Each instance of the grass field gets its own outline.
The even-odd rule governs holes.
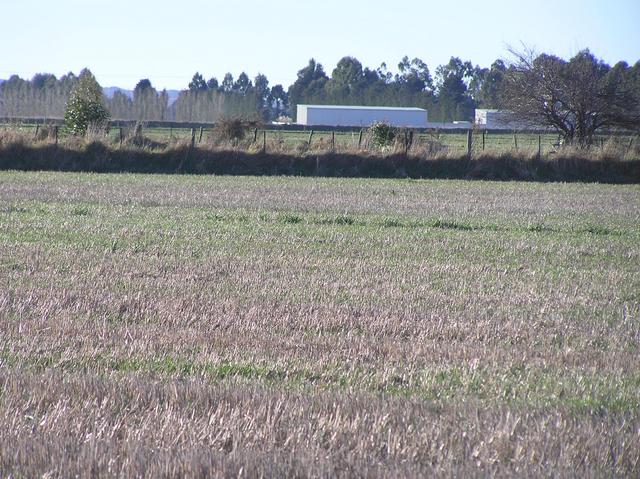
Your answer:
[[[141,476],[148,477],[263,476],[482,476],[487,475],[640,476],[640,190],[639,186],[267,177],[158,176],[0,172],[0,477]]]

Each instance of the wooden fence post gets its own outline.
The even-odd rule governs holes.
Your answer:
[[[201,143],[203,135],[204,128],[202,127],[200,127],[200,129],[198,143]]]
[[[359,134],[358,145],[358,149],[362,148],[361,147],[363,134],[363,130],[361,129]]]
[[[56,126],[54,126],[54,133],[55,145],[58,145],[58,132],[59,128],[56,124]]]
[[[41,125],[37,124],[36,125],[34,137],[35,140],[37,140],[39,131],[39,126]]]
[[[541,136],[542,135],[538,134],[538,150],[537,157],[539,161],[541,157]]]
[[[471,159],[472,153],[472,144],[473,142],[472,137],[473,133],[471,129],[469,129],[467,133],[467,155],[469,159]]]
[[[331,148],[333,152],[335,149],[335,131],[332,131],[332,139]]]
[[[517,134],[515,130],[514,130],[513,134],[514,142],[515,149],[518,150]]]
[[[191,147],[193,148],[195,144],[195,139],[196,135],[195,128],[191,128]]]
[[[254,128],[254,134],[253,143],[257,143],[258,128]]]
[[[487,131],[483,130],[482,135],[482,149],[484,152],[485,148],[485,144],[486,138],[485,140],[486,132]]]
[[[263,130],[263,145],[262,152],[265,153],[266,153],[267,142],[266,139],[266,130]]]
[[[308,147],[311,147],[313,135],[314,135],[314,131],[315,130],[311,129],[309,134],[308,143]]]

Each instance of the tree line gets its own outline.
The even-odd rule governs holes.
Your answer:
[[[104,96],[103,101],[112,119],[152,121],[214,122],[224,117],[253,117],[260,116],[267,121],[285,107],[283,102],[271,104],[271,90],[278,92],[277,88],[265,91],[248,80],[248,86],[238,88],[238,82],[233,82],[231,89],[203,87],[197,83],[191,83],[188,88],[181,92],[176,100],[171,104],[167,90],[157,91],[148,79],[142,79],[136,85],[131,96],[124,92],[116,90],[111,97]],[[58,79],[52,74],[37,74],[29,81],[14,75],[0,85],[0,117],[11,118],[63,118],[70,96],[84,72],[91,73],[86,69],[78,75],[70,73]],[[243,81],[246,75],[240,75],[239,82]],[[196,80],[201,76],[196,74]],[[264,76],[259,75],[257,80]]]
[[[287,114],[289,106],[287,92],[280,84],[270,87],[266,75],[258,74],[253,81],[243,72],[235,80],[229,72],[220,84],[214,77],[206,81],[200,73],[196,73],[186,89],[180,92],[176,100],[171,102],[167,91],[154,88],[149,79],[142,79],[136,85],[131,96],[122,91],[116,90],[111,97],[104,96],[103,101],[112,119],[154,121],[215,122],[222,118],[250,118],[270,121]],[[71,93],[78,84],[81,76],[91,71],[86,69],[78,75],[70,73],[58,79],[53,74],[37,74],[29,81],[14,75],[0,85],[0,117],[11,118],[60,118],[64,116]]]
[[[175,102],[171,103],[167,91],[157,91],[148,79],[141,79],[134,89],[132,97],[118,90],[104,101],[113,119],[160,121],[188,121],[213,122],[222,117],[254,116],[269,121],[284,116],[295,118],[296,105],[302,103],[422,107],[428,109],[433,121],[472,120],[475,107],[497,108],[496,99],[503,73],[506,69],[505,63],[498,59],[489,69],[475,66],[454,56],[447,65],[438,66],[433,77],[425,62],[418,58],[410,59],[406,56],[397,64],[397,73],[391,73],[385,63],[375,69],[364,67],[355,57],[343,57],[329,76],[321,64],[312,59],[298,72],[295,82],[288,88],[278,85],[270,86],[268,78],[260,73],[252,81],[244,71],[236,78],[228,72],[220,82],[216,77],[207,79],[197,71]],[[62,117],[71,91],[79,77],[70,73],[59,78],[49,74],[38,74],[28,81],[15,75],[0,85],[0,117]]]
[[[427,64],[419,58],[402,57],[394,74],[384,63],[377,68],[364,67],[355,57],[343,57],[329,75],[321,64],[312,59],[298,71],[295,82],[286,89],[281,85],[271,86],[266,75],[259,74],[252,80],[244,71],[236,78],[229,72],[219,81],[196,72],[174,102],[170,102],[168,91],[157,91],[148,79],[139,80],[131,96],[118,91],[103,101],[112,119],[155,121],[214,122],[222,118],[243,118],[270,121],[286,116],[295,120],[297,104],[326,104],[417,107],[428,109],[431,121],[473,120],[475,108],[506,109],[534,124],[552,126],[568,138],[588,139],[597,128],[617,126],[634,129],[640,122],[640,61],[630,66],[622,61],[611,67],[584,49],[568,61],[552,55],[512,51],[514,61],[496,60],[489,68],[483,68],[453,56],[447,64],[438,66],[433,75]],[[80,77],[70,73],[59,78],[49,74],[38,74],[28,81],[14,75],[0,85],[0,117],[63,117],[72,90]]]

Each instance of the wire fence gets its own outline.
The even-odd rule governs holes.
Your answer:
[[[561,137],[555,133],[534,130],[518,131],[467,129],[401,129],[399,133],[400,141],[408,148],[425,148],[430,151],[449,152],[459,154],[478,154],[484,151],[507,151],[520,150],[545,155],[558,150],[562,145]],[[356,149],[367,150],[372,148],[371,139],[366,129],[349,127],[321,127],[317,129],[298,125],[268,125],[264,128],[254,128],[246,130],[245,141],[261,144],[265,150],[269,147],[285,150],[302,148],[324,150]],[[159,144],[180,141],[190,142],[193,146],[214,142],[216,137],[215,124],[195,124],[150,122],[149,124],[126,121],[114,121],[104,133],[107,141],[121,144],[133,135],[146,138]],[[68,135],[60,120],[42,120],[10,122],[0,120],[0,128],[13,129],[36,138],[45,128],[56,143]],[[592,146],[603,148],[607,145],[630,149],[640,144],[637,133],[615,131],[595,135]]]

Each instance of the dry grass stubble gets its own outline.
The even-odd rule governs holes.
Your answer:
[[[0,467],[1,475],[66,477],[72,475],[204,476],[211,475],[389,476],[454,475],[636,475],[640,466],[639,253],[639,191],[636,187],[430,182],[77,175],[4,173],[0,178],[0,334]]]

